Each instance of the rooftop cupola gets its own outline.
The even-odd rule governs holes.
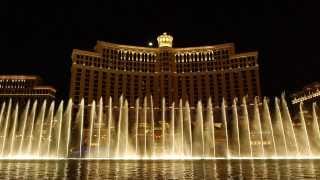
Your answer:
[[[165,31],[163,34],[157,37],[158,45],[160,47],[172,47],[173,38],[170,34],[169,36]]]

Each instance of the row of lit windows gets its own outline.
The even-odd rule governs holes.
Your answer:
[[[234,92],[235,96],[240,96],[240,87],[242,87],[245,94],[248,93],[249,88],[247,83],[252,82],[252,93],[256,95],[257,93],[255,72],[251,70],[251,80],[246,74],[246,70],[241,73],[242,78],[240,79],[240,74],[234,73],[233,76],[234,81],[232,82],[231,76],[229,74],[225,74],[224,79],[222,74],[216,74],[216,85],[215,82],[214,75],[210,74],[208,77],[203,75],[199,77],[195,76],[196,77],[189,76],[177,77],[180,79],[178,87],[178,96],[181,97],[182,96],[181,81],[185,80],[185,93],[188,94],[194,94],[194,98],[198,99],[200,94],[204,97],[206,97],[207,88],[210,89],[211,96],[215,95],[220,96],[227,95],[231,99],[231,92]],[[154,82],[158,81],[156,77],[139,76],[137,75],[133,76],[127,75],[108,74],[105,72],[103,72],[103,81],[102,87],[106,88],[107,80],[106,76],[110,76],[110,96],[114,96],[117,94],[126,94],[129,96],[143,96],[148,93],[153,94],[157,88]],[[99,78],[97,70],[93,74],[93,84],[90,89],[89,88],[89,83],[90,75],[89,71],[85,71],[86,76],[84,82],[84,96],[89,96],[89,90],[93,91],[92,94],[93,98],[97,98],[98,84]],[[164,96],[172,95],[170,91],[171,81],[169,81],[170,76],[166,75],[162,78],[164,92]],[[80,90],[80,78],[76,78],[77,82],[75,87],[76,95],[78,95]],[[102,95],[106,97],[106,91],[102,90]],[[222,82],[225,82],[225,90],[223,90],[223,86]],[[215,91],[214,87],[217,86],[217,92],[213,92]],[[127,81],[123,81],[125,76],[127,77]],[[242,82],[242,86],[241,86],[240,82]],[[193,88],[193,93],[191,92]]]
[[[130,51],[120,50],[107,49],[103,49],[103,57],[107,59],[117,59],[131,61],[149,62],[155,62],[156,56],[156,54],[146,53],[139,53]]]

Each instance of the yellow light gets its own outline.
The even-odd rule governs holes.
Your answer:
[[[148,46],[152,47],[153,45],[153,43],[152,42],[148,42]]]

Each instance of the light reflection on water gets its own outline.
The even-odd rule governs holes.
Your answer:
[[[0,161],[0,179],[88,179],[229,179],[308,179],[315,179],[320,176],[320,160],[229,160],[225,160],[171,161],[112,161],[67,160],[65,161]]]

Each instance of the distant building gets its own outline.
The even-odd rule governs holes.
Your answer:
[[[49,86],[43,86],[42,83],[41,78],[37,76],[27,75],[0,75],[0,102],[7,101],[9,101],[9,99],[12,99],[12,102],[15,103],[17,102],[22,105],[26,103],[29,100],[33,101],[37,99],[39,103],[45,99],[50,102],[51,101],[55,99],[55,95],[56,91],[53,87]]]
[[[292,101],[291,101],[293,105],[296,105],[302,102],[303,102],[304,105],[310,105],[314,102],[319,102],[320,100],[320,84],[319,82],[315,82],[306,86],[301,90],[292,94]]]
[[[294,121],[299,122],[301,121],[300,110],[300,103],[303,103],[303,111],[307,126],[309,125],[312,126],[312,106],[314,102],[318,102],[318,106],[319,106],[320,100],[320,84],[319,82],[315,82],[307,85],[301,90],[292,94],[291,97],[292,98],[291,102],[293,106],[293,115],[294,113],[293,119]]]
[[[93,52],[89,51],[74,49],[72,53],[72,61],[70,91],[70,96],[77,105],[83,97],[86,104],[90,103],[94,100],[99,100],[101,96],[107,103],[110,96],[114,99],[113,103],[116,107],[119,103],[119,98],[122,94],[126,100],[127,98],[130,107],[135,106],[136,99],[140,97],[140,104],[143,103],[143,97],[153,97],[153,104],[155,108],[161,108],[161,99],[165,98],[167,107],[173,103],[178,104],[180,98],[184,102],[188,101],[193,108],[200,99],[205,105],[210,97],[214,106],[220,106],[223,96],[229,105],[232,103],[232,99],[236,97],[240,98],[247,95],[250,102],[255,96],[261,96],[258,59],[258,52],[235,53],[235,48],[233,43],[228,43],[208,46],[177,48],[172,48],[173,37],[165,33],[157,37],[158,43],[157,48],[122,45],[98,41]]]

